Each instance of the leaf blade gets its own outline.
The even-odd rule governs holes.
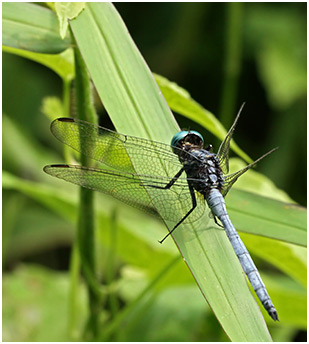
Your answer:
[[[58,23],[56,15],[50,10],[33,4],[25,3],[4,2],[3,5],[3,45],[15,48],[27,50],[40,53],[48,53],[52,54],[59,53],[68,48],[71,42],[68,35],[62,40],[59,34]]]
[[[84,11],[71,24],[74,36],[84,58],[99,94],[117,129],[121,132],[148,138],[167,143],[178,128],[148,69],[127,32],[119,16],[110,4],[102,4],[88,3]],[[197,232],[193,226],[187,227],[183,226],[175,232],[175,239],[190,268],[224,328],[232,340],[270,340],[269,334],[257,306],[250,293],[239,264],[225,234],[215,228]],[[205,245],[206,241],[215,243],[216,250],[212,247],[212,256],[207,252]],[[216,282],[216,288],[211,287],[205,283],[205,276],[210,277]],[[222,299],[218,296],[217,287],[220,287]],[[209,220],[206,214],[203,218],[206,224]],[[87,39],[87,34],[92,36],[92,40]],[[239,306],[240,299],[246,299]],[[87,26],[87,33],[82,29]],[[229,272],[225,275],[227,268]]]

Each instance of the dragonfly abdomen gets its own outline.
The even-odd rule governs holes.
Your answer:
[[[247,276],[259,299],[273,320],[278,320],[277,312],[268,294],[265,286],[251,257],[249,253],[244,244],[240,238],[229,217],[227,213],[225,203],[220,191],[216,189],[212,189],[207,196],[206,200],[212,212],[221,222],[237,256],[243,269]]]

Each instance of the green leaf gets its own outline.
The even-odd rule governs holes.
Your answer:
[[[9,263],[22,260],[26,257],[32,256],[45,250],[49,251],[57,247],[70,245],[74,236],[74,226],[46,208],[37,203],[30,201],[29,197],[25,197],[22,193],[7,193],[5,195],[6,201],[3,210],[3,235],[10,235],[7,241],[6,254],[6,261]],[[17,200],[13,195],[18,196]]]
[[[42,166],[50,159],[56,159],[56,155],[54,152],[46,153],[46,149],[39,145],[39,143],[30,135],[26,133],[26,131],[19,127],[9,116],[3,115],[2,123],[3,127],[3,146],[6,147],[3,153],[3,168],[15,171],[24,175],[38,179],[43,179],[47,180],[42,171]]]
[[[121,132],[168,143],[178,128],[149,70],[130,37],[118,14],[110,3],[87,3],[85,10],[75,19],[70,22],[74,36],[87,66],[96,88],[103,102],[117,129]],[[203,227],[188,225],[182,226],[175,232],[174,239],[203,293],[229,337],[235,341],[269,341],[270,337],[256,302],[250,293],[238,261],[224,232],[219,230],[214,226],[206,226],[210,220],[205,213]]]
[[[293,204],[288,204],[268,198],[259,196],[248,192],[232,189],[226,197],[227,208],[231,219],[238,231],[256,234],[304,246],[307,246],[306,217],[307,217],[306,208]]]
[[[9,53],[17,55],[39,63],[49,68],[59,75],[62,79],[68,82],[72,81],[75,77],[74,73],[74,69],[73,54],[72,49],[68,49],[60,54],[45,54],[37,53],[20,49],[13,48],[5,46],[3,46],[3,51]]]
[[[52,54],[59,53],[70,47],[71,42],[68,35],[63,39],[60,38],[58,27],[58,21],[56,15],[50,10],[34,4],[26,3],[5,2],[2,7],[3,11],[2,44],[11,47],[35,52]]]
[[[76,210],[73,204],[67,200],[68,194],[57,194],[58,190],[54,187],[52,188],[43,184],[33,182],[20,179],[11,174],[7,172],[3,172],[2,180],[3,182],[3,187],[9,190],[18,190],[22,192],[35,199],[41,203],[65,217],[70,221],[74,222],[76,219]]]
[[[73,19],[82,11],[86,3],[82,2],[56,2],[55,5],[55,9],[59,20],[60,26],[60,34],[62,38],[64,38],[67,32],[68,24],[68,20]]]

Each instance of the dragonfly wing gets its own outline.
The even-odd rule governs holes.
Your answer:
[[[44,167],[44,170],[47,174],[83,187],[108,194],[124,202],[134,206],[142,210],[155,214],[156,212],[151,203],[147,193],[144,189],[140,187],[140,180],[133,175],[117,172],[84,167],[75,165],[62,165],[49,165]]]
[[[159,177],[138,175],[129,173],[98,169],[72,165],[50,165],[44,167],[44,171],[49,174],[56,177],[87,188],[108,194],[130,205],[154,215],[159,213],[164,219],[177,222],[192,208],[192,202],[186,178],[178,179],[170,189],[159,189],[151,186],[163,187],[171,180],[166,177]],[[188,218],[187,222],[192,222],[198,219],[204,213],[205,203],[202,195],[196,192],[197,200],[197,206],[194,212]]]
[[[217,155],[219,160],[220,166],[224,174],[228,173],[229,169],[229,160],[228,162],[229,156],[230,142],[238,120],[244,105],[244,103],[243,103],[232,125],[225,138],[222,142],[219,148]]]
[[[169,145],[162,143],[126,135],[120,134],[114,131],[83,121],[70,118],[60,118],[53,121],[51,125],[51,130],[55,137],[63,143],[71,147],[86,156],[110,166],[120,171],[137,174],[161,175],[167,174],[172,177],[180,170],[181,166],[176,155],[172,151]],[[134,167],[130,159],[134,162]]]
[[[221,192],[224,198],[228,192],[231,188],[232,186],[242,174],[243,174],[258,163],[261,160],[279,148],[277,147],[276,147],[262,156],[258,159],[252,163],[248,165],[242,169],[236,172],[225,177],[224,178],[224,184],[223,188]]]

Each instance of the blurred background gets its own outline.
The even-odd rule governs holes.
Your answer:
[[[138,48],[152,71],[173,81],[188,91],[194,99],[218,118],[228,129],[242,103],[247,102],[234,136],[237,143],[254,160],[275,146],[279,146],[279,150],[259,165],[259,171],[263,173],[300,205],[306,206],[307,126],[307,76],[306,55],[307,3],[115,3],[117,8]],[[65,220],[32,196],[26,185],[21,185],[19,189],[7,187],[3,190],[3,261],[5,306],[10,310],[4,313],[5,324],[4,333],[12,340],[44,340],[48,326],[34,327],[35,337],[30,328],[40,320],[40,314],[29,312],[29,305],[35,302],[26,290],[29,286],[38,288],[38,299],[67,300],[62,288],[69,286],[65,276],[58,273],[68,271],[74,228],[74,221]],[[34,62],[12,55],[3,53],[3,170],[18,178],[11,183],[22,180],[49,183],[49,177],[43,175],[42,167],[47,164],[61,162],[61,148],[49,131],[50,120],[42,114],[42,100],[47,96],[62,96],[62,82],[52,71]],[[192,338],[184,327],[182,332],[176,328],[160,335],[144,338],[144,340],[203,340],[206,330],[209,338],[214,341],[227,340],[218,323],[211,313],[204,313],[198,306],[198,297],[190,303],[197,319]],[[285,330],[285,337],[277,328],[272,331],[273,338],[288,341],[303,341],[307,339],[304,329],[291,326]],[[42,274],[41,267],[48,267],[56,273],[62,287],[48,296],[41,291],[40,286],[48,287],[49,279]],[[219,141],[198,125],[175,113],[179,126],[201,131],[206,141],[218,149]],[[157,317],[153,318],[161,303],[172,296],[160,294],[160,300],[151,306],[156,309],[149,316],[155,329],[164,324]],[[12,334],[11,330],[26,313],[29,319],[29,325]],[[112,127],[102,107],[98,105],[101,126]],[[56,321],[60,309],[54,309],[48,322]],[[166,313],[164,319],[170,325],[172,314]],[[182,314],[189,327],[194,325]],[[25,290],[16,296],[14,290]],[[133,335],[125,340],[137,339]],[[31,273],[26,269],[31,266]]]

